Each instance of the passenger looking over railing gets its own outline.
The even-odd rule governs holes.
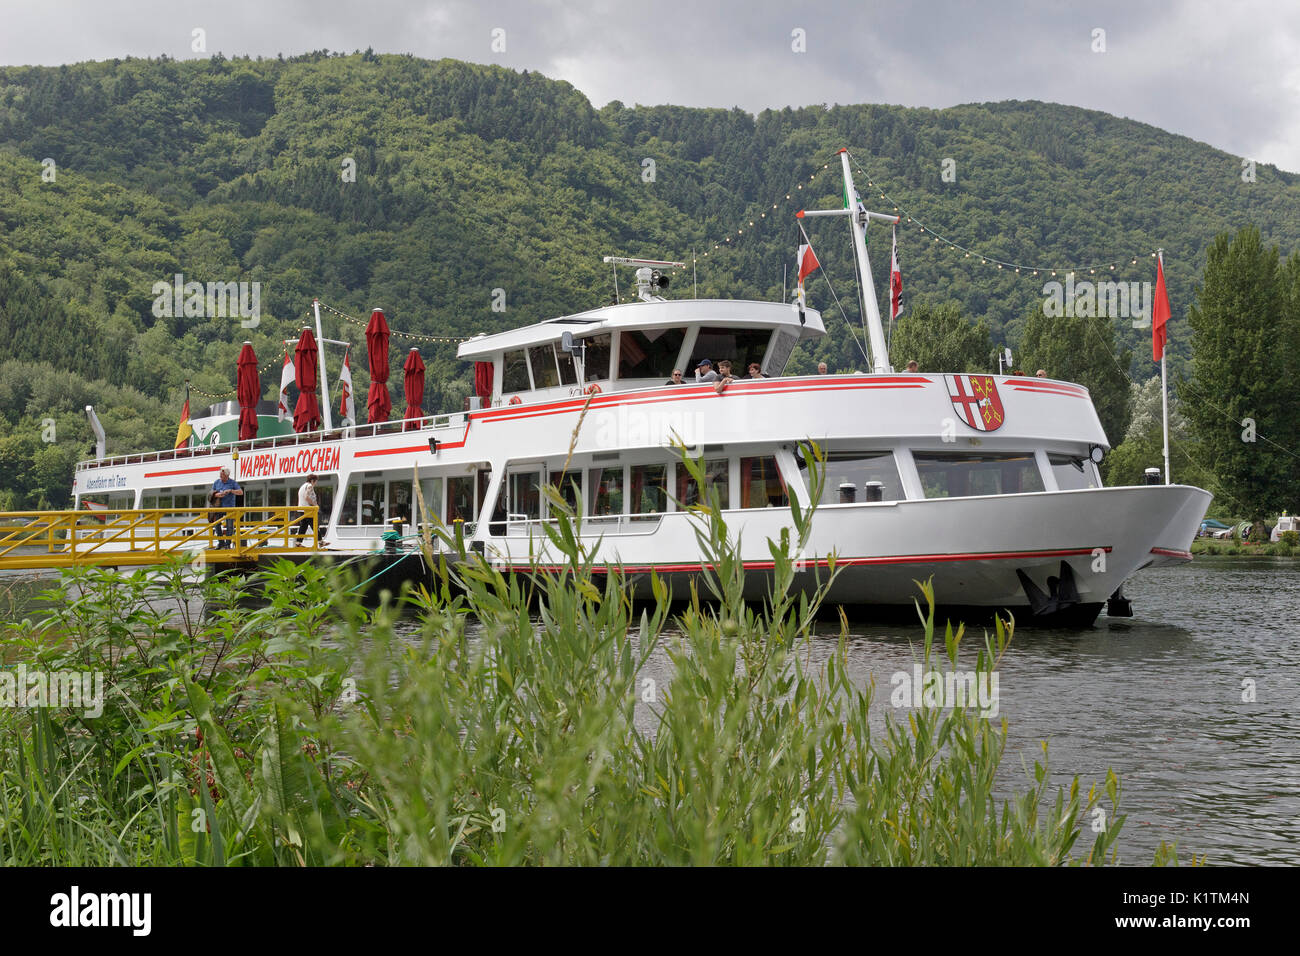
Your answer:
[[[732,374],[732,368],[730,360],[720,360],[718,367],[717,379],[714,383],[716,393],[721,394],[732,381],[736,380]]]
[[[695,371],[695,376],[698,383],[714,382],[719,378],[718,373],[714,371],[710,360],[706,358],[700,361]]]
[[[220,469],[219,476],[212,486],[212,500],[220,507],[235,507],[238,499],[245,493],[236,482],[232,479],[228,468],[224,467]],[[214,513],[213,518],[217,523],[219,538],[217,549],[233,548],[234,517],[223,511]],[[221,523],[224,518],[224,534],[221,534]]]
[[[763,373],[758,362],[750,362],[748,369],[748,377],[752,379],[758,379],[770,377]]]
[[[683,380],[683,372],[679,369],[673,369],[670,380],[665,385],[678,385],[685,384]]]
[[[1046,378],[1047,376],[1046,370],[1041,368],[1037,370],[1036,376],[1040,378]]]
[[[905,369],[910,373],[915,373],[919,371],[919,363],[915,360],[911,360],[907,362]]]
[[[822,375],[828,374],[828,367],[826,362],[820,362],[817,367],[817,374]]]

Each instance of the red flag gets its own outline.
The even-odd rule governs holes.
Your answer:
[[[902,284],[901,273],[898,259],[896,229],[894,228],[890,278],[890,320],[896,319],[901,311],[901,296]]]
[[[1158,258],[1157,280],[1153,303],[1152,328],[1153,360],[1159,362],[1163,358],[1167,337],[1166,324],[1171,316],[1171,308],[1167,292],[1162,263],[1162,259]]]
[[[821,266],[809,244],[802,244],[799,248],[797,255],[798,283],[802,284],[805,278]]]

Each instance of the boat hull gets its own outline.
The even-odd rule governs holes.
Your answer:
[[[1123,487],[1011,495],[822,506],[814,513],[808,547],[789,556],[796,566],[795,587],[809,593],[826,583],[828,604],[869,610],[869,616],[913,616],[920,582],[931,581],[937,604],[953,616],[987,617],[1004,611],[1039,624],[1089,625],[1109,597],[1140,568],[1190,561],[1189,547],[1212,496],[1200,488],[1176,485]],[[622,569],[634,597],[650,598],[652,571],[665,580],[676,599],[685,599],[703,569],[695,536],[701,517],[675,513],[647,526],[643,533],[600,536],[585,522],[583,544],[594,549],[598,564]],[[759,601],[769,596],[775,562],[767,544],[792,533],[791,515],[785,508],[723,513],[746,566],[745,598]],[[556,555],[539,528],[489,539],[485,553],[497,566],[522,571],[532,567],[532,554],[543,569],[555,566]]]

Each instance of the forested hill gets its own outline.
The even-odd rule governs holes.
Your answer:
[[[1261,164],[1246,183],[1240,158],[1149,126],[1096,112],[1037,102],[1005,102],[935,110],[869,105],[763,111],[593,105],[569,84],[496,67],[368,53],[269,60],[128,60],[44,68],[0,68],[0,464],[57,474],[64,458],[85,453],[81,405],[93,401],[104,415],[113,450],[170,443],[185,379],[212,394],[232,389],[237,344],[250,337],[263,364],[272,361],[308,312],[312,296],[356,317],[382,305],[394,329],[449,337],[497,330],[608,302],[614,289],[605,253],[698,261],[699,296],[778,298],[797,240],[793,210],[841,202],[835,152],[846,145],[876,188],[859,185],[869,207],[890,211],[882,189],[925,226],[974,251],[969,257],[910,224],[898,232],[908,298],[957,301],[970,318],[986,317],[995,344],[1015,345],[1022,317],[1042,301],[1046,275],[980,263],[981,256],[1051,268],[1103,263],[1095,279],[1152,280],[1151,250],[1163,246],[1176,320],[1171,345],[1180,364],[1189,357],[1182,321],[1213,236],[1251,223],[1286,253],[1300,246],[1300,187],[1295,176]],[[260,282],[262,323],[248,330],[237,319],[155,318],[153,285],[178,273],[187,280]],[[793,361],[798,371],[824,358],[845,371],[864,365],[821,277],[809,289],[832,335]],[[430,378],[425,407],[458,407],[470,381],[451,344],[421,343]],[[858,324],[846,229],[820,220],[811,234],[852,325]],[[74,452],[42,446],[34,438],[47,416],[80,442]],[[880,290],[888,270],[889,230],[873,225],[870,240]],[[1144,360],[1143,335],[1117,319],[1118,338]],[[362,343],[361,329],[334,321],[326,334]],[[492,311],[495,288],[504,290],[505,312]],[[669,291],[690,295],[689,272]],[[410,343],[397,339],[394,366]],[[357,360],[357,391],[368,383]]]

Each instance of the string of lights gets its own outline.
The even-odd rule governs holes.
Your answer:
[[[926,226],[907,211],[880,185],[876,183],[869,172],[849,153],[850,160],[860,173],[866,178],[868,187],[876,191],[880,198],[889,203],[898,214],[903,225],[914,225],[936,243],[940,243],[962,253],[964,258],[974,258],[986,265],[992,265],[999,269],[1010,269],[1016,273],[1033,275],[1048,274],[1054,276],[1072,273],[1096,275],[1097,270],[1112,271],[1127,258],[1132,266],[1137,264],[1139,257],[1146,257],[1146,252],[1128,255],[1110,261],[1081,266],[1043,266],[1014,262],[987,255],[946,237]],[[1154,258],[1158,255],[1152,250],[1149,257]]]
[[[467,337],[430,336],[390,329],[389,335],[424,342],[458,344],[467,340]],[[226,400],[234,397],[237,390],[233,388],[223,393],[212,393],[191,384],[187,380],[186,385],[188,390],[214,401]],[[367,323],[323,303],[319,303],[321,309],[334,315],[353,325],[364,329]],[[282,366],[284,356],[279,356],[259,368],[258,373],[259,378],[271,369]],[[314,313],[308,312],[303,317],[304,321],[314,319]]]
[[[707,258],[711,252],[726,248],[739,240],[746,233],[745,221],[751,232],[756,231],[768,217],[768,212],[779,209],[782,201],[778,199],[762,211],[756,219],[747,218],[736,230],[734,235],[730,234],[712,243],[710,248],[705,251],[699,258]],[[830,168],[830,163],[825,163],[811,174],[806,181],[801,181],[792,186],[784,196],[784,201],[791,201],[797,198],[802,199],[801,193],[807,184],[815,181],[817,177]]]
[[[468,340],[468,337],[433,336],[406,332],[390,329],[390,335],[410,340],[444,344],[458,344]],[[319,303],[321,309],[337,316],[347,322],[363,329],[367,326],[367,322],[346,314],[323,303]]]

